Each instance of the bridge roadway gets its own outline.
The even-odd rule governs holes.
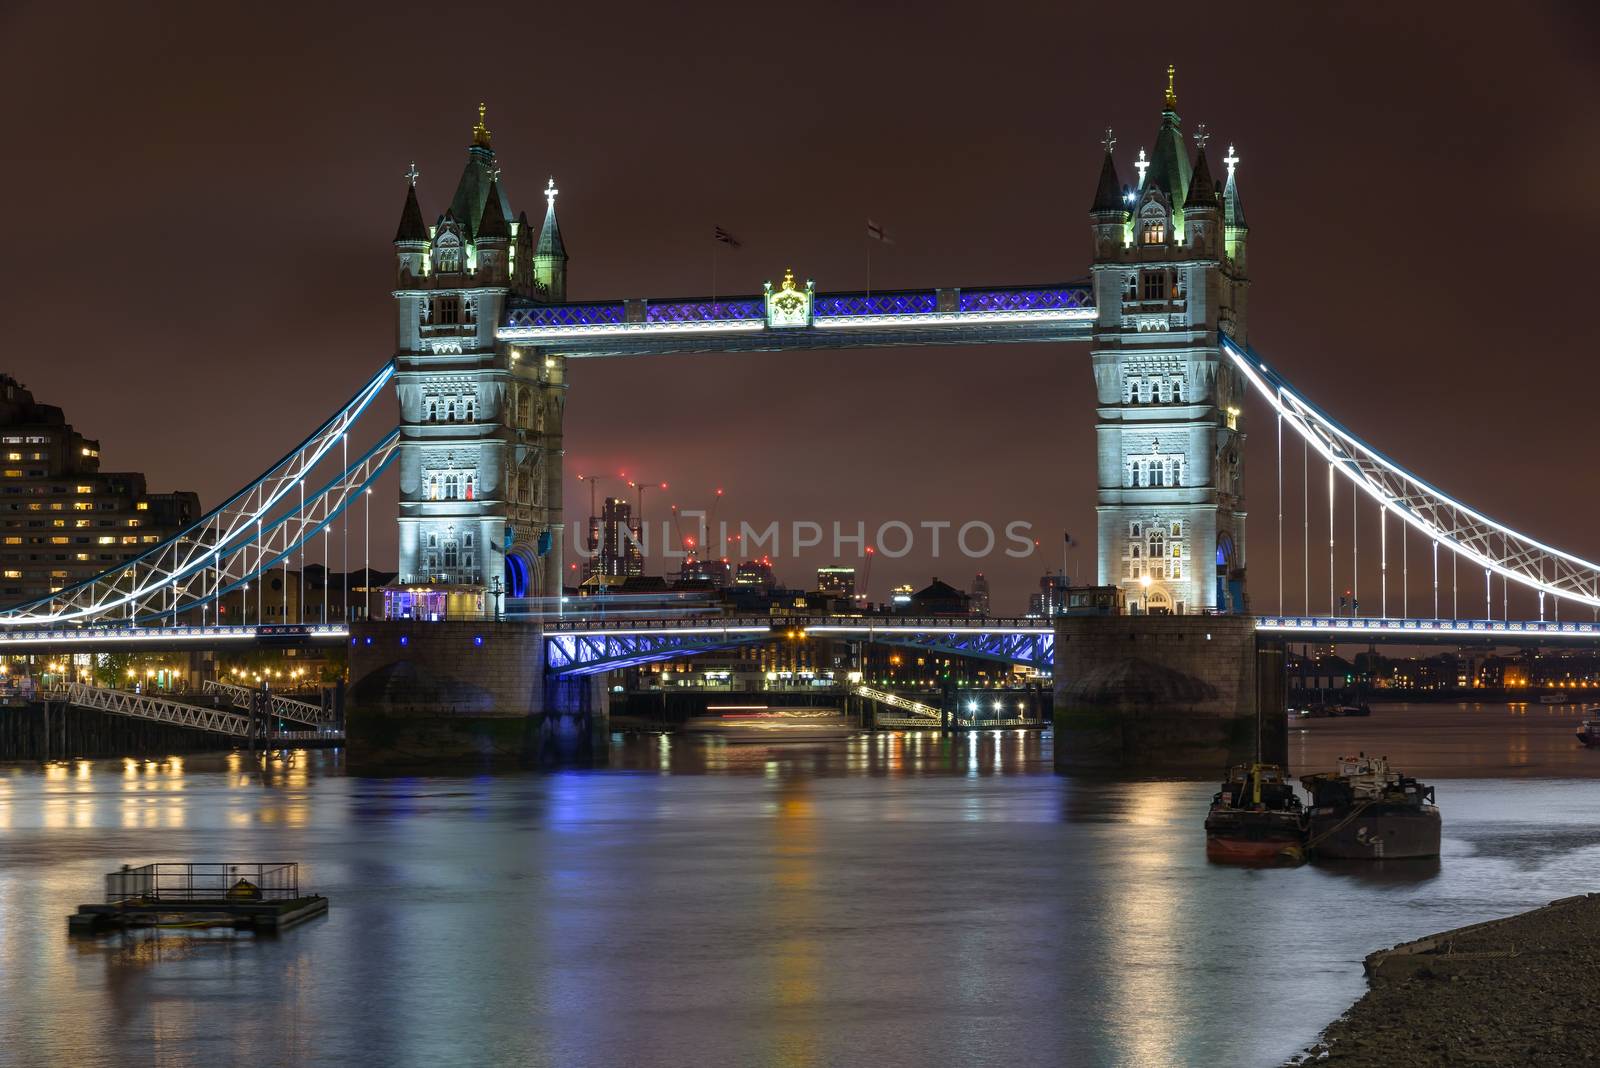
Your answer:
[[[700,616],[655,618],[609,615],[544,620],[547,669],[556,674],[590,674],[785,637],[817,636],[917,648],[1047,670],[1054,664],[1054,629],[1049,621],[1031,618],[851,616]],[[1295,641],[1370,643],[1396,645],[1448,644],[1534,646],[1549,644],[1600,644],[1600,622],[1541,620],[1430,619],[1273,615],[1256,617],[1258,635]],[[136,649],[217,649],[293,645],[334,645],[351,639],[348,624],[247,626],[131,626],[0,630],[0,655],[118,651]]]

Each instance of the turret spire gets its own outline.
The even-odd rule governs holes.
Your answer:
[[[1167,69],[1168,83],[1165,91],[1164,108],[1168,111],[1176,111],[1177,105],[1177,97],[1175,87],[1175,66],[1170,63]]]
[[[486,104],[481,101],[478,107],[478,120],[472,131],[472,144],[486,148],[491,147],[491,134],[485,124]]]
[[[1108,126],[1103,143],[1105,147],[1102,168],[1091,212],[1115,212],[1120,215],[1125,209],[1120,180],[1116,170],[1112,150],[1116,142]]]
[[[405,242],[428,242],[429,236],[416,193],[416,182],[419,174],[413,162],[406,175],[408,182],[406,199],[394,241],[398,243]]]

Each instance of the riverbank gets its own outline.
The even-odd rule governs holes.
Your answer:
[[[1545,1068],[1593,1065],[1600,1042],[1600,1021],[1592,1003],[1594,975],[1600,974],[1600,893],[1563,899],[1521,915],[1448,931],[1372,954],[1366,961],[1370,990],[1326,1030],[1318,1043],[1288,1064],[1336,1064],[1352,1068],[1403,1065],[1427,1068],[1438,1066],[1537,1064]]]

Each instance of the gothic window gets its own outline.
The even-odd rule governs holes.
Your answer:
[[[1130,536],[1136,538],[1141,537],[1141,524],[1137,522],[1130,523]]]
[[[1150,534],[1149,541],[1149,555],[1154,559],[1159,559],[1163,557],[1165,553],[1165,542],[1164,535],[1159,531],[1154,531]]]
[[[470,294],[464,296],[462,305],[463,309],[463,322],[475,322],[475,316],[476,302],[474,297]]]
[[[429,575],[436,573],[439,565],[439,558],[437,553],[430,552],[425,555],[424,566]]]
[[[459,555],[458,544],[453,540],[448,540],[444,543],[443,550],[443,564],[446,569],[455,569],[458,565]]]
[[[436,298],[436,322],[440,325],[459,325],[461,321],[461,302],[458,296],[453,295]]]
[[[474,566],[474,554],[470,552],[463,553],[463,566],[470,571]]]
[[[465,499],[469,501],[473,500],[475,496],[475,492],[476,482],[474,474],[468,474],[465,478]]]
[[[436,398],[432,397],[426,398],[424,421],[436,421],[438,417],[438,403]]]
[[[1152,461],[1151,466],[1152,485],[1157,487],[1166,486],[1166,481],[1165,473],[1167,468],[1167,463],[1160,461]]]
[[[1182,532],[1182,526],[1181,521],[1175,521],[1171,523],[1170,531],[1171,537],[1176,538],[1180,537]],[[1175,545],[1175,553],[1177,547]]]
[[[427,499],[431,500],[435,500],[439,499],[439,494],[440,486],[437,474],[429,476],[427,487]],[[430,536],[430,543],[433,541],[432,536]]]
[[[476,397],[470,395],[464,399],[464,406],[463,413],[464,419],[470,422],[475,421],[476,413]]]
[[[1165,577],[1163,565],[1158,563],[1152,565],[1151,570],[1151,578],[1159,580]]]
[[[461,486],[459,476],[453,472],[446,474],[443,479],[443,499],[452,501],[460,499]]]
[[[437,534],[429,533],[427,540],[427,544],[429,548],[437,548],[438,543]]]
[[[1130,578],[1137,580],[1141,577],[1141,566],[1136,562],[1130,565]]]
[[[1158,301],[1166,299],[1167,284],[1165,271],[1147,271],[1142,274],[1141,283],[1142,287],[1141,296],[1144,301]],[[1158,243],[1165,238],[1157,238]]]
[[[1166,243],[1166,225],[1164,220],[1148,220],[1143,223],[1141,234],[1141,242],[1146,245],[1156,245]]]
[[[1138,300],[1138,274],[1131,273],[1126,277],[1125,288],[1125,298],[1129,300]]]
[[[418,302],[420,324],[425,325],[431,323],[432,307],[431,301],[425,299]]]
[[[1181,565],[1179,561],[1174,560],[1171,564],[1170,569],[1170,577],[1175,580],[1182,579]]]
[[[456,417],[456,401],[453,396],[445,403],[445,419],[448,421],[454,421]]]
[[[453,234],[448,233],[440,235],[435,244],[433,259],[435,267],[439,272],[456,273],[461,270],[461,248],[459,239]]]
[[[1181,403],[1184,401],[1182,380],[1174,380],[1172,387],[1172,398],[1175,403]]]
[[[1133,559],[1140,559],[1142,550],[1140,546],[1136,544],[1131,546],[1131,555]]]
[[[469,549],[473,547],[473,535],[470,533],[466,533],[463,538],[463,543],[464,547]]]

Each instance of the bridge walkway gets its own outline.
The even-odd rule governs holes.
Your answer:
[[[143,694],[79,683],[69,683],[59,689],[45,692],[44,696],[76,706],[163,724],[205,731],[240,739],[260,738],[265,741],[318,741],[343,740],[342,732],[327,729],[294,731],[270,730],[263,732],[253,730],[252,718],[246,714],[187,703],[152,694]]]

